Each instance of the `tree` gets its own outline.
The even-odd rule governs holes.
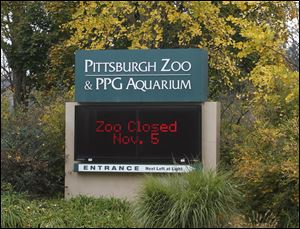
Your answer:
[[[11,74],[6,76],[11,84],[14,96],[14,101],[16,106],[21,105],[27,105],[31,90],[50,90],[46,75],[49,71],[49,62],[48,53],[51,47],[61,41],[64,37],[59,28],[60,24],[68,20],[68,14],[64,14],[68,11],[68,6],[74,6],[74,2],[68,3],[64,2],[56,3],[51,3],[39,1],[5,1],[1,3],[1,47],[7,62],[8,67],[4,67],[5,63],[1,61],[2,69],[7,72],[11,68]],[[46,9],[55,4],[60,6],[63,10],[63,14],[57,15],[58,11],[53,12]]]
[[[72,20],[63,27],[72,31],[72,36],[65,43],[65,47],[76,47],[80,49],[136,49],[159,48],[185,48],[196,47],[208,49],[210,61],[210,80],[212,87],[210,87],[211,98],[216,98],[221,91],[227,91],[232,85],[232,79],[236,77],[239,72],[235,64],[234,57],[230,47],[233,41],[231,37],[234,31],[224,18],[218,16],[219,11],[219,7],[209,2],[160,1],[156,2],[141,2],[137,1],[123,2],[81,2],[77,8]]]
[[[276,65],[287,59],[284,47],[288,37],[287,22],[297,16],[297,7],[295,2],[240,2],[236,1],[230,2],[203,2],[175,1],[141,2],[137,1],[123,2],[103,2],[82,2],[78,5],[71,21],[65,24],[64,28],[72,31],[71,37],[64,43],[65,47],[71,47],[79,49],[116,49],[120,48],[131,49],[164,48],[188,48],[195,47],[207,49],[209,54],[209,95],[210,99],[224,100],[224,109],[228,111],[233,104],[236,108],[236,101],[241,104],[235,120],[238,124],[249,112],[247,104],[253,98],[254,86],[252,81],[256,77],[252,74],[259,74],[257,70],[262,66],[273,64]],[[289,62],[285,61],[284,66]]]
[[[16,105],[25,104],[29,93],[33,88],[39,86],[37,83],[37,79],[42,79],[41,72],[43,72],[45,65],[46,54],[49,47],[49,38],[47,38],[49,31],[49,20],[44,16],[44,12],[42,7],[42,3],[38,2],[30,2],[12,1],[10,2],[1,2],[1,46],[5,56],[6,56],[7,62],[12,71],[12,86],[14,94],[14,100]]]
[[[51,90],[50,89],[62,91],[63,90],[67,91],[74,87],[74,64],[75,60],[74,53],[77,47],[71,46],[67,47],[64,42],[69,39],[73,31],[66,29],[63,25],[67,23],[72,21],[72,16],[77,8],[78,2],[72,1],[58,1],[54,2],[50,1],[46,3],[46,10],[49,15],[50,16],[54,26],[54,30],[56,39],[54,43],[49,50],[48,54],[49,62],[48,68],[46,74],[46,81],[43,89]]]

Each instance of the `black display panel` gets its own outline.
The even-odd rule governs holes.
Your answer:
[[[166,163],[171,164],[175,163],[188,164],[201,159],[201,105],[175,105],[171,106],[131,105],[116,106],[104,105],[77,105],[75,108],[75,160],[89,161],[91,158],[93,162],[110,163]]]

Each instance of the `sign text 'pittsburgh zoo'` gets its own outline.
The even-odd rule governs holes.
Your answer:
[[[208,57],[206,51],[199,49],[157,49],[155,50],[106,50],[102,51],[94,50],[80,50],[76,52],[75,71],[76,71],[75,86],[75,96],[77,102],[203,102],[207,100],[208,92]]]

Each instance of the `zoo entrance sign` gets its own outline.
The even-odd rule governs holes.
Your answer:
[[[77,102],[202,102],[207,101],[208,91],[208,57],[206,51],[199,49],[158,49],[154,50],[80,50],[76,52],[75,65],[76,72],[75,75],[75,98]]]

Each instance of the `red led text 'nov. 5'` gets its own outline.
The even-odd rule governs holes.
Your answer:
[[[135,134],[136,133],[150,133],[150,143],[155,145],[159,143],[159,133],[177,133],[177,121],[172,122],[168,124],[166,123],[144,123],[140,121],[128,121],[126,128],[123,128],[122,124],[118,123],[112,123],[101,120],[96,120],[96,132],[101,133],[111,133],[113,134],[112,138],[113,144],[144,144],[144,140],[140,138],[140,136]],[[130,134],[133,133],[135,135],[123,135],[123,131]]]

